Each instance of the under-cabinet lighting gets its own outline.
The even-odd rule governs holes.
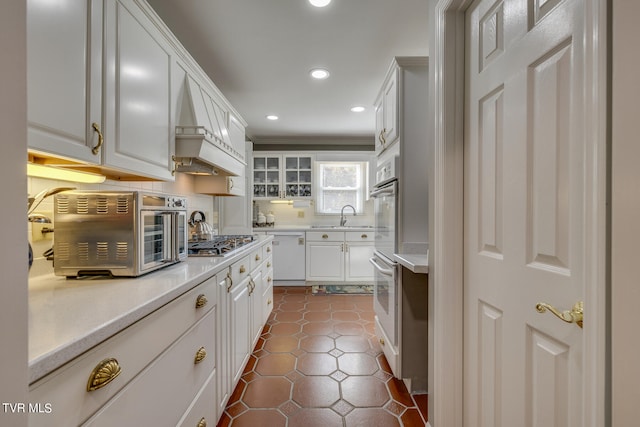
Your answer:
[[[27,176],[34,177],[83,183],[101,183],[105,181],[106,177],[102,175],[88,172],[72,170],[54,167],[37,164],[29,162],[27,165]]]
[[[293,200],[271,200],[270,203],[273,204],[286,204],[291,205],[293,204]]]

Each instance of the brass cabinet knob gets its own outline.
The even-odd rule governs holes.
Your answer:
[[[270,282],[268,283],[272,282],[272,278],[270,276],[267,278],[267,282]]]
[[[271,305],[272,304],[272,300],[270,299],[268,299],[267,304],[267,305]]]
[[[204,294],[199,294],[196,300],[195,308],[198,309],[204,307],[208,302],[208,300]]]
[[[261,258],[259,254],[256,254],[255,259],[257,261],[259,261]]]
[[[107,358],[97,364],[90,375],[87,385],[87,392],[97,390],[105,386],[115,379],[121,372],[121,368],[116,358]]]
[[[204,347],[200,347],[197,351],[195,355],[194,362],[194,364],[197,364],[201,362],[206,358],[207,354],[206,350]]]
[[[271,262],[267,262],[267,268],[271,267]]]
[[[536,304],[536,309],[539,313],[543,313],[548,310],[554,314],[557,317],[565,322],[570,323],[574,323],[581,328],[583,328],[583,301],[579,301],[574,304],[571,310],[566,310],[561,312],[551,305],[543,302]]]
[[[361,238],[364,239],[368,238],[368,235],[367,234],[363,234],[362,233]]]
[[[206,419],[204,418],[205,417],[201,418],[196,427],[206,427],[207,425]]]
[[[246,269],[244,265],[241,265],[239,269],[240,274],[241,273],[245,273],[246,271]]]
[[[383,338],[380,338],[379,341],[382,346],[386,345],[385,344],[385,342]]]
[[[271,252],[271,248],[269,245],[266,249],[266,252]]]
[[[322,239],[328,239],[328,235],[327,234],[323,234],[322,237]]]

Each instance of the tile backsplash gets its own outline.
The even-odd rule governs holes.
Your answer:
[[[101,184],[86,184],[37,178],[28,178],[28,196],[32,197],[43,190],[56,187],[75,187],[79,190],[121,190],[142,191],[156,193],[176,194],[187,197],[187,206],[188,214],[195,210],[203,212],[208,222],[217,228],[218,216],[215,197],[194,193],[194,181],[192,176],[184,174],[177,174],[175,182],[143,181],[119,181],[107,180]],[[32,277],[53,272],[52,262],[45,259],[42,254],[52,246],[52,233],[48,234],[45,239],[33,239],[33,229],[34,223],[28,223],[28,238],[33,247],[34,257],[34,263],[29,274]],[[34,212],[47,216],[53,221],[53,197],[49,197],[41,202]],[[48,225],[55,229],[55,224]]]

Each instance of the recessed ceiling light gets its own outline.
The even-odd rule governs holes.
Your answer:
[[[332,0],[309,0],[309,3],[314,6],[317,7],[324,7],[328,5],[331,1]]]
[[[360,106],[355,106],[351,108],[351,111],[354,112],[362,112],[366,109],[364,107]]]
[[[313,78],[318,79],[325,79],[329,77],[329,72],[325,69],[318,68],[316,69],[311,69],[310,74]]]
[[[270,120],[274,121],[279,119],[280,118],[276,115],[268,115],[265,117],[269,120]]]

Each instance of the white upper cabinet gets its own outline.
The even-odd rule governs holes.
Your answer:
[[[169,180],[173,179],[171,172],[173,167],[172,156],[174,151],[173,132],[175,121],[171,101],[172,50],[164,36],[140,7],[132,0],[108,1],[105,10],[105,95],[104,104],[105,130],[104,164],[123,170],[140,172],[146,176]]]
[[[102,0],[90,0],[61,3],[39,0],[28,0],[27,5],[28,36],[27,41],[28,79],[28,145],[30,149],[69,159],[99,164],[101,160],[101,150],[91,151],[99,142],[98,134],[92,127],[92,122],[102,128]]]
[[[376,112],[376,122],[375,151],[379,153],[395,142],[399,135],[398,130],[398,70],[394,67],[389,73],[385,81],[381,92],[375,104]]]
[[[28,5],[28,147],[33,156],[47,158],[49,163],[77,162],[101,171],[107,175],[127,179],[143,178],[172,180],[174,144],[175,106],[172,102],[172,70],[176,68],[172,48],[154,20],[155,16],[146,3],[129,0],[88,0],[62,3],[39,0],[29,0]]]
[[[313,166],[314,156],[305,154],[281,154],[273,152],[253,152],[253,199],[312,199]]]

